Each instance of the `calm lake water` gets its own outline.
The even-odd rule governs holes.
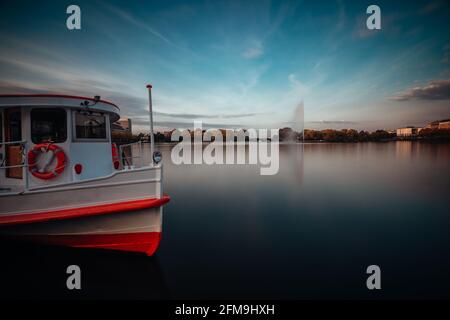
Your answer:
[[[109,252],[56,248],[5,242],[1,243],[2,257],[0,264],[1,297],[52,298],[123,298],[127,299],[190,298],[275,298],[283,299],[350,298],[450,298],[450,143],[390,142],[381,143],[280,145],[280,172],[273,176],[260,176],[258,165],[175,165],[171,163],[169,145],[159,146],[164,158],[164,192],[171,196],[171,202],[164,208],[163,238],[157,254],[153,257]],[[66,266],[77,263],[82,268],[83,290],[76,292],[65,290]],[[366,267],[373,264],[381,266],[381,291],[369,291],[366,287]]]

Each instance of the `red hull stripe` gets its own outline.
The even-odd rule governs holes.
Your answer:
[[[19,214],[0,216],[0,226],[9,225],[43,222],[53,220],[58,220],[108,214],[126,211],[130,211],[162,206],[170,200],[169,196],[165,195],[160,199],[155,198],[125,201],[82,207],[49,211],[24,214]]]
[[[16,236],[15,238],[27,241],[53,245],[83,248],[103,249],[144,253],[149,256],[153,255],[159,245],[161,237],[161,232],[144,232],[142,233],[107,234],[74,235],[32,235]]]

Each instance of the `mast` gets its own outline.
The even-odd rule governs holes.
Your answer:
[[[150,137],[151,145],[150,149],[151,163],[154,164],[153,156],[154,154],[154,138],[153,121],[152,102],[152,97],[151,93],[152,85],[149,84],[145,87],[147,87],[149,96],[149,109],[150,129]]]

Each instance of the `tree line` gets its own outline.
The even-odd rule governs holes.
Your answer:
[[[344,129],[340,130],[328,129],[317,131],[319,130],[304,129],[304,140],[309,141],[315,141],[338,142],[357,142],[380,141],[386,141],[395,139],[396,134],[385,130],[378,130],[370,132],[364,130],[358,131],[354,129]]]
[[[396,132],[390,132],[381,129],[371,132],[364,130],[358,131],[354,129],[343,129],[339,130],[331,129],[317,130],[309,129],[305,129],[302,134],[287,127],[279,130],[279,141],[300,141],[333,142],[358,142],[381,141],[390,141],[398,139],[412,139],[435,140],[441,139],[450,140],[450,129],[428,128],[424,128],[416,135],[412,137],[397,137]],[[141,134],[133,135],[113,134],[113,141],[121,143],[126,143],[138,141],[148,141],[149,139],[148,134],[139,133]],[[170,134],[157,132],[154,135],[155,142],[171,142]],[[226,130],[222,129],[224,137]],[[245,140],[249,140],[247,136]]]

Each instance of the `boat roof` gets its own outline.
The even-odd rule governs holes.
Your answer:
[[[87,109],[92,111],[105,112],[112,114],[112,121],[117,121],[120,117],[120,109],[116,104],[102,99],[98,100],[92,97],[77,96],[73,95],[53,94],[0,94],[0,109],[8,107],[37,107],[35,106],[44,107],[64,107],[85,110]]]

